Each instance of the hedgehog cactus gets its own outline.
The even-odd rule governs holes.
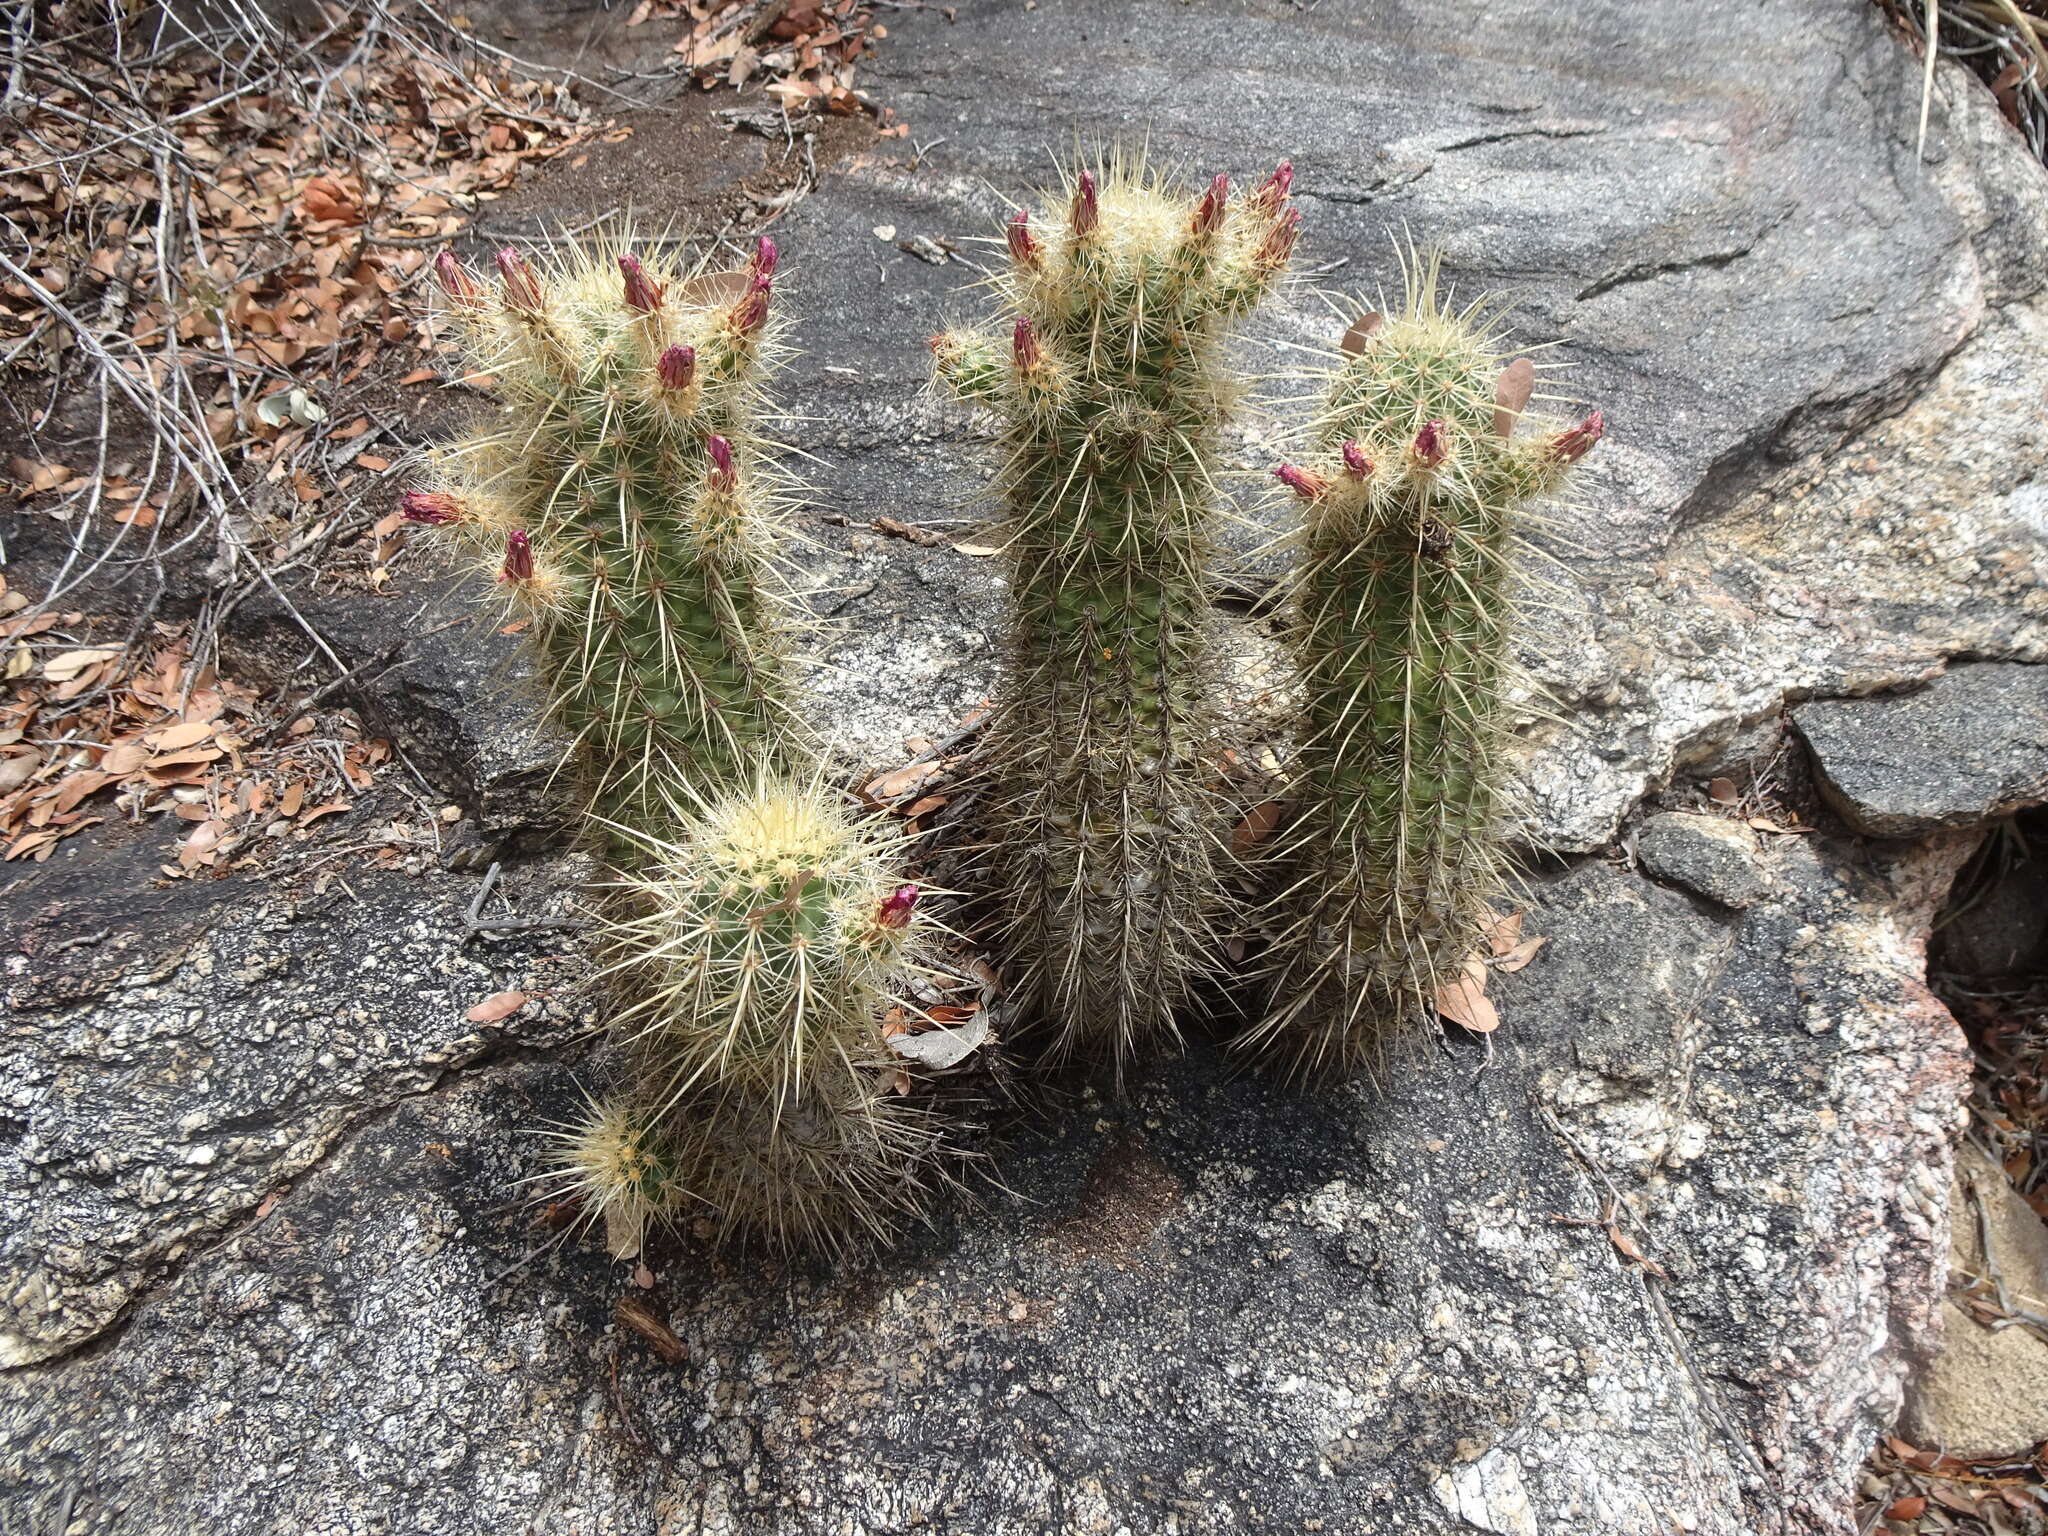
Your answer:
[[[1512,435],[1535,375],[1526,358],[1503,367],[1498,338],[1475,307],[1453,312],[1439,301],[1433,263],[1411,271],[1406,312],[1386,321],[1366,312],[1351,326],[1304,464],[1283,464],[1274,473],[1305,505],[1301,563],[1295,577],[1292,640],[1302,687],[1288,824],[1276,843],[1269,1010],[1241,1043],[1299,1079],[1325,1078],[1373,1063],[1390,1031],[1430,1017],[1441,988],[1459,985],[1488,928],[1505,877],[1495,818],[1510,736],[1504,702],[1513,681],[1510,647],[1518,508],[1555,490],[1604,430],[1597,410],[1578,425]]]
[[[558,1186],[581,1194],[587,1212],[604,1220],[615,1252],[631,1252],[654,1219],[707,1217],[719,1234],[752,1236],[778,1249],[835,1248],[883,1229],[915,1199],[915,1176],[936,1135],[927,1114],[890,1091],[882,1020],[895,986],[913,972],[930,926],[917,889],[896,881],[888,838],[850,819],[824,789],[765,780],[750,790],[729,792],[678,824],[676,841],[653,848],[649,866],[619,877],[602,937],[624,1006],[612,1025],[632,1061],[631,1089],[560,1133]]]
[[[444,252],[436,275],[468,338],[474,368],[495,378],[505,406],[499,424],[442,455],[439,489],[407,495],[405,514],[454,538],[529,623],[555,714],[573,737],[593,813],[610,827],[659,828],[668,817],[671,786],[729,784],[789,751],[770,562],[776,495],[753,428],[765,371],[777,352],[770,311],[777,252],[765,238],[746,271],[694,277],[625,252],[572,255],[542,270],[514,249],[499,252],[494,288]]]
[[[557,1130],[552,1191],[575,1195],[621,1257],[636,1253],[652,1222],[707,1218],[718,1236],[752,1236],[780,1249],[837,1248],[884,1229],[915,1201],[915,1175],[936,1138],[930,1118],[886,1088],[882,1023],[893,983],[913,966],[926,914],[889,872],[890,842],[840,809],[794,736],[770,583],[776,495],[753,426],[773,343],[771,305],[778,252],[765,238],[746,271],[691,278],[626,252],[571,257],[543,272],[514,250],[499,253],[495,286],[444,254],[436,272],[471,341],[474,365],[501,381],[504,422],[443,455],[440,488],[408,493],[403,510],[465,547],[530,623],[543,681],[574,742],[570,755],[616,873],[601,904],[600,932],[619,1009],[611,1022],[630,1062],[627,1088]]]
[[[1237,383],[1219,357],[1225,327],[1258,304],[1288,264],[1299,224],[1287,166],[1237,198],[1221,175],[1196,199],[1176,194],[1142,170],[1078,171],[1060,204],[1008,221],[1006,269],[994,280],[1008,310],[1003,336],[949,333],[933,339],[939,374],[958,397],[990,407],[1003,419],[1011,601],[1003,705],[987,734],[1000,782],[992,864],[1002,872],[1013,995],[1053,1026],[1052,1055],[1106,1058],[1120,1070],[1141,1050],[1176,1039],[1175,1010],[1207,967],[1221,888],[1212,779],[1211,617],[1204,576],[1211,549],[1218,433]]]

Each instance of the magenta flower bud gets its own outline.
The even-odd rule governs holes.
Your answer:
[[[887,929],[902,929],[909,925],[913,911],[920,897],[920,888],[913,884],[904,884],[899,886],[881,903],[876,919],[876,926]]]
[[[735,304],[728,321],[729,327],[737,334],[744,337],[753,335],[764,326],[768,316],[772,291],[772,279],[758,275],[747,293]]]
[[[404,493],[401,499],[401,513],[407,520],[428,525],[445,525],[463,521],[465,514],[464,504],[457,498],[449,494],[411,490]]]
[[[722,493],[729,493],[737,487],[737,476],[730,443],[724,436],[714,434],[707,438],[705,447],[712,466],[706,477],[713,489]]]
[[[757,281],[773,277],[779,261],[779,251],[773,239],[764,235],[758,240],[756,250],[750,263],[749,275]]]
[[[1551,441],[1550,450],[1554,457],[1567,464],[1576,462],[1585,456],[1605,434],[1604,414],[1596,408],[1580,423],[1560,433]]]
[[[1263,239],[1253,258],[1255,264],[1266,270],[1276,270],[1284,266],[1291,257],[1300,232],[1301,214],[1299,209],[1290,207],[1282,211]]]
[[[1028,211],[1020,209],[1012,215],[1006,228],[1006,237],[1011,258],[1020,265],[1035,268],[1040,264],[1039,246],[1029,227],[1030,217]]]
[[[1282,161],[1252,195],[1251,204],[1270,218],[1276,216],[1289,198],[1294,171],[1290,161]]]
[[[1073,233],[1081,238],[1087,236],[1098,227],[1100,214],[1097,185],[1091,172],[1084,170],[1079,173],[1077,188],[1072,202],[1070,220]]]
[[[1021,372],[1030,372],[1039,366],[1043,359],[1042,351],[1037,341],[1033,327],[1028,317],[1018,316],[1013,329],[1013,355],[1016,366]]]
[[[503,282],[505,302],[514,309],[536,313],[543,308],[544,302],[538,279],[531,266],[519,251],[508,246],[498,250],[495,261]]]
[[[1341,454],[1346,474],[1354,480],[1363,481],[1369,478],[1373,472],[1373,465],[1356,440],[1346,439],[1342,445]]]
[[[1190,232],[1196,239],[1206,239],[1216,234],[1222,227],[1227,211],[1229,188],[1229,175],[1220,173],[1215,176],[1194,210],[1190,225]]]
[[[624,281],[624,300],[629,308],[641,313],[655,313],[661,308],[665,288],[647,276],[639,259],[630,253],[618,256],[618,265]]]
[[[1283,463],[1272,471],[1274,476],[1291,489],[1303,500],[1312,502],[1324,495],[1330,488],[1330,481],[1314,471],[1290,464]]]
[[[529,534],[522,530],[514,530],[508,534],[505,557],[499,580],[516,584],[525,584],[533,579],[535,567]]]
[[[667,347],[657,359],[656,372],[662,388],[678,391],[688,388],[694,377],[697,356],[693,347],[679,344]]]
[[[437,255],[434,266],[437,281],[445,295],[459,307],[472,310],[482,308],[486,301],[484,290],[475,275],[449,251],[444,250]]]
[[[1431,419],[1418,431],[1411,450],[1417,465],[1424,469],[1432,470],[1444,463],[1449,451],[1444,422],[1440,419]]]

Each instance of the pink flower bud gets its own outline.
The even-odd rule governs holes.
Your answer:
[[[458,498],[448,494],[411,490],[404,493],[401,500],[402,515],[409,521],[431,525],[445,525],[463,521],[466,508]]]
[[[1443,463],[1449,451],[1444,422],[1440,419],[1431,419],[1418,431],[1411,450],[1414,460],[1421,469],[1433,470]]]
[[[1010,257],[1020,265],[1035,268],[1040,265],[1039,246],[1029,227],[1030,217],[1029,212],[1021,209],[1012,215],[1005,230]]]
[[[1312,502],[1323,496],[1330,488],[1330,482],[1315,471],[1284,463],[1273,470],[1274,476],[1291,489],[1303,500]]]
[[[714,434],[707,438],[705,448],[712,465],[707,474],[708,483],[716,492],[729,493],[737,487],[737,475],[730,443],[724,436]]]
[[[1291,257],[1300,232],[1301,214],[1299,209],[1290,207],[1282,212],[1267,232],[1253,256],[1254,263],[1262,269],[1273,271],[1284,267]]]
[[[618,256],[618,265],[624,281],[624,301],[629,308],[641,313],[654,313],[661,308],[665,288],[647,276],[639,259],[630,253]]]
[[[1254,191],[1250,200],[1253,207],[1268,217],[1276,217],[1289,198],[1294,171],[1290,161],[1282,161],[1270,175]]]
[[[500,581],[516,584],[525,584],[533,579],[535,567],[529,534],[522,530],[514,530],[508,534],[504,563],[499,577]]]
[[[657,359],[656,371],[660,384],[665,389],[679,391],[687,388],[694,378],[696,355],[693,347],[679,344],[667,347]]]
[[[1039,366],[1043,359],[1043,354],[1038,342],[1031,322],[1028,317],[1018,316],[1013,329],[1013,358],[1019,371],[1030,372]]]
[[[749,269],[750,276],[757,281],[773,277],[779,262],[779,251],[773,239],[764,235],[759,238]]]
[[[1346,474],[1354,480],[1364,481],[1372,475],[1374,466],[1356,441],[1348,439],[1342,444],[1341,454]]]
[[[513,309],[538,313],[544,306],[543,295],[536,275],[524,256],[514,248],[507,246],[498,251],[495,261],[503,282],[505,302]]]
[[[881,903],[876,919],[876,926],[886,929],[902,929],[909,925],[913,911],[920,897],[920,888],[913,884],[904,884],[899,886]]]
[[[1604,414],[1596,407],[1580,423],[1558,434],[1550,445],[1553,456],[1565,463],[1574,463],[1585,456],[1605,434]]]
[[[1010,242],[1010,259],[1020,266],[1036,266],[1038,262],[1038,242],[1030,230],[1030,214],[1019,208],[1010,218],[1010,223],[1004,227],[1004,238]]]
[[[1100,214],[1097,185],[1091,172],[1084,170],[1079,173],[1078,183],[1071,207],[1070,220],[1072,231],[1077,237],[1086,237],[1098,227]]]
[[[475,275],[449,251],[444,250],[437,255],[434,268],[438,283],[445,295],[460,308],[474,310],[482,308],[486,301],[484,290]]]
[[[1221,173],[1215,176],[1194,210],[1190,224],[1190,232],[1196,239],[1207,239],[1220,230],[1226,217],[1229,191],[1229,176]]]
[[[753,335],[762,329],[768,317],[773,286],[771,278],[757,275],[748,291],[734,306],[727,323],[733,332],[742,337]]]

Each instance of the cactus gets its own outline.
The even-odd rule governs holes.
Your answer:
[[[708,1217],[719,1235],[755,1237],[778,1249],[834,1249],[882,1231],[916,1199],[915,1177],[937,1134],[927,1113],[886,1089],[882,1020],[895,986],[915,970],[931,926],[917,887],[898,883],[890,869],[897,849],[885,835],[848,817],[823,788],[765,779],[747,791],[728,791],[680,824],[675,841],[650,848],[650,863],[615,879],[600,936],[621,1006],[610,1027],[631,1061],[631,1089],[559,1134],[557,1189],[580,1193],[587,1212],[606,1221],[614,1252],[636,1245],[652,1219]]]
[[[1300,220],[1288,201],[1291,169],[1285,165],[1249,193],[1233,198],[1221,175],[1196,199],[1178,196],[1141,167],[1077,172],[1055,207],[1014,213],[1006,229],[1007,266],[993,282],[1005,301],[1007,337],[955,332],[933,338],[939,376],[959,398],[991,407],[1003,421],[1011,605],[1002,704],[985,737],[997,777],[991,866],[1001,871],[1012,997],[1051,1026],[1050,1055],[1106,1058],[1121,1072],[1141,1051],[1176,1040],[1175,1011],[1208,967],[1222,891],[1212,775],[1211,616],[1204,580],[1212,542],[1218,433],[1237,383],[1219,358],[1224,327],[1251,310],[1286,268]]]
[[[446,252],[436,262],[440,284],[461,322],[476,370],[496,378],[504,405],[501,422],[440,455],[437,490],[408,493],[405,515],[450,535],[528,622],[555,715],[575,740],[570,761],[580,770],[598,827],[657,829],[669,819],[671,786],[727,784],[791,753],[771,557],[778,496],[754,429],[764,373],[778,352],[770,304],[778,253],[765,238],[746,272],[692,277],[619,249],[568,255],[541,270],[514,249],[498,253],[499,283],[492,289]]]
[[[777,351],[770,318],[777,249],[764,238],[746,272],[691,278],[619,250],[567,257],[543,273],[515,251],[500,252],[495,289],[444,254],[436,272],[470,339],[474,365],[501,381],[504,423],[441,455],[439,488],[408,493],[405,514],[450,536],[485,568],[530,627],[541,673],[586,791],[585,817],[616,870],[595,913],[628,1072],[625,1087],[556,1129],[544,1193],[574,1196],[620,1258],[636,1253],[654,1222],[708,1218],[716,1237],[753,1237],[777,1249],[836,1249],[884,1231],[917,1200],[916,1180],[938,1136],[931,1117],[884,1086],[883,1013],[929,926],[915,889],[890,878],[888,839],[849,818],[814,777],[818,768],[788,715],[771,564],[778,496],[753,429],[765,370]]]
[[[1268,909],[1270,1001],[1263,1018],[1239,1043],[1299,1080],[1324,1078],[1373,1064],[1394,1031],[1432,1016],[1440,987],[1458,985],[1493,919],[1505,872],[1495,821],[1510,737],[1504,701],[1515,681],[1510,657],[1519,508],[1554,491],[1604,431],[1597,410],[1576,426],[1512,435],[1535,374],[1525,358],[1503,368],[1500,341],[1479,305],[1453,311],[1439,298],[1435,261],[1411,261],[1405,311],[1388,320],[1361,313],[1333,370],[1305,464],[1282,464],[1274,473],[1306,506],[1290,621],[1301,686],[1288,819],[1273,847],[1277,894]]]

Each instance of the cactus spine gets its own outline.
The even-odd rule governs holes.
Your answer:
[[[915,1176],[936,1135],[929,1116],[883,1088],[882,1015],[922,936],[916,889],[891,880],[887,839],[850,819],[824,787],[787,711],[772,562],[778,494],[753,427],[776,346],[770,309],[778,252],[765,238],[745,272],[690,278],[621,250],[569,257],[543,272],[514,250],[500,252],[495,291],[446,254],[436,272],[470,339],[474,365],[501,381],[505,421],[441,455],[439,489],[407,494],[407,516],[452,535],[526,619],[555,714],[574,734],[569,765],[585,786],[587,819],[616,871],[600,905],[600,937],[618,1006],[611,1025],[630,1063],[627,1086],[557,1131],[551,1192],[575,1194],[621,1258],[635,1253],[654,1221],[704,1218],[716,1237],[750,1236],[778,1249],[837,1248],[882,1231],[915,1200]]]
[[[1240,1043],[1297,1079],[1325,1078],[1374,1063],[1390,1030],[1431,1017],[1440,987],[1457,983],[1481,943],[1505,879],[1495,817],[1510,738],[1504,701],[1512,680],[1510,644],[1518,508],[1553,491],[1603,433],[1598,411],[1575,427],[1511,436],[1534,376],[1526,359],[1503,368],[1498,338],[1477,306],[1453,312],[1438,297],[1435,262],[1411,262],[1406,310],[1389,321],[1363,312],[1347,336],[1347,355],[1331,371],[1306,462],[1274,471],[1306,506],[1290,621],[1301,686],[1288,825],[1276,842],[1269,1008]]]
[[[1211,765],[1211,616],[1204,578],[1212,541],[1216,440],[1237,383],[1219,359],[1224,327],[1253,309],[1286,267],[1299,229],[1286,165],[1250,193],[1233,198],[1222,175],[1196,200],[1176,195],[1141,168],[1076,172],[1059,204],[1009,220],[1007,267],[994,281],[1006,307],[1005,336],[950,333],[933,339],[940,376],[960,398],[989,406],[1003,419],[1011,604],[1002,706],[986,738],[998,778],[992,864],[1002,873],[1012,996],[1052,1026],[1051,1055],[1108,1058],[1120,1071],[1143,1050],[1176,1040],[1175,1010],[1208,967],[1221,888]]]

